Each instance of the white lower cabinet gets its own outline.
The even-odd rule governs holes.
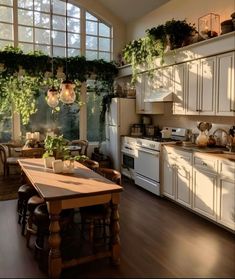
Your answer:
[[[219,174],[218,178],[217,197],[217,221],[221,224],[230,228],[231,229],[235,231],[235,162],[224,161],[220,161],[219,164]]]
[[[163,195],[167,196],[167,197],[176,201],[187,207],[191,207],[191,187],[192,165],[191,167],[192,153],[183,151],[173,149],[175,148],[164,147],[163,160]]]
[[[164,146],[163,151],[162,180],[162,194],[178,203],[183,205],[204,216],[218,223],[235,231],[235,162],[227,160],[221,160],[220,158],[206,154],[196,152],[194,154],[190,152],[179,150],[181,149],[168,146]]]

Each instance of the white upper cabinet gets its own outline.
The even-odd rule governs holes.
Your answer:
[[[155,77],[151,77],[146,73],[142,73],[144,74],[139,74],[137,79],[136,86],[136,113],[145,114],[163,114],[164,112],[164,103],[156,103],[144,102],[144,99],[148,97],[150,93],[158,87],[161,81],[161,79],[157,74],[157,79],[153,78]]]
[[[195,60],[187,63],[186,72],[186,114],[193,115],[215,115],[215,83],[216,61],[216,57],[210,57],[203,59]]]
[[[218,115],[231,116],[235,116],[235,87],[234,83],[235,75],[235,52],[233,51],[234,52],[230,52],[223,54],[217,56],[217,75],[216,98],[217,102],[216,103],[216,114]]]
[[[180,64],[178,64],[173,66],[173,81],[174,85],[173,89],[174,95],[173,110],[173,114],[185,114],[185,70],[186,64],[184,63]]]

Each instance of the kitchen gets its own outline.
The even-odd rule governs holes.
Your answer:
[[[211,196],[210,206],[213,212],[211,216],[199,209],[194,211],[200,214],[233,231],[235,227],[234,217],[234,180],[233,176],[234,170],[234,113],[235,109],[234,82],[234,49],[233,44],[234,34],[226,34],[208,42],[204,41],[183,48],[179,51],[166,57],[164,67],[159,66],[159,61],[155,62],[158,66],[153,72],[153,77],[149,77],[145,68],[143,72],[139,71],[139,75],[135,86],[137,99],[133,99],[133,87],[129,96],[127,91],[128,109],[121,110],[120,114],[115,115],[121,121],[118,125],[125,129],[121,133],[118,129],[113,139],[108,138],[106,142],[109,156],[114,160],[115,167],[121,170],[122,174],[134,180],[135,184],[159,196],[165,196],[174,201],[177,200],[176,196],[177,187],[173,181],[170,196],[164,188],[168,186],[169,182],[167,178],[170,167],[165,166],[165,159],[163,153],[169,144],[175,144],[179,150],[189,151],[186,161],[190,161],[190,169],[186,183],[186,202],[180,203],[193,210],[197,207],[196,203],[198,199],[195,195],[196,191],[200,191],[195,172],[197,168],[195,161],[198,152],[208,156],[207,160],[214,159],[209,157],[212,153],[225,153],[217,156],[214,168],[215,174],[215,180],[220,179],[220,173],[222,168],[222,158],[230,162],[229,185],[224,185],[222,180],[211,182]],[[128,64],[120,68],[116,86],[121,96],[121,89],[130,88],[131,68]],[[230,193],[231,200],[227,201],[230,205],[224,206],[223,191]],[[112,154],[112,148],[107,144],[111,143],[119,150]],[[118,136],[123,136],[120,144]],[[206,205],[206,198],[201,198]],[[194,101],[198,103],[194,109]],[[224,221],[222,215],[227,216]],[[132,111],[136,108],[136,114]],[[177,175],[174,170],[173,176]],[[205,161],[200,163],[206,165]],[[192,54],[187,57],[187,53]],[[195,65],[200,68],[195,69]],[[121,98],[122,102],[126,99]],[[175,161],[174,165],[179,163]],[[172,177],[171,180],[177,179]]]

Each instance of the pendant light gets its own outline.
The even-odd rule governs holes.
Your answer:
[[[51,88],[47,91],[47,103],[50,107],[54,109],[54,108],[58,106],[59,102],[59,95],[57,90],[54,86],[54,81],[53,79],[53,84]],[[50,13],[51,30],[51,46],[52,64],[52,80],[54,76],[53,58],[53,39],[52,30],[53,26],[52,21],[52,17],[53,9],[52,0],[50,0],[51,14]]]
[[[74,92],[75,85],[73,82],[68,79],[68,69],[67,65],[68,53],[68,39],[67,22],[67,12],[68,0],[66,0],[66,80],[61,83],[60,99],[63,103],[67,104],[71,104],[75,102],[76,97],[75,90]]]

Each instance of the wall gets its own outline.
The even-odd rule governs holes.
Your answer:
[[[141,18],[135,21],[130,23],[127,27],[127,42],[145,35],[145,29],[151,28],[160,24],[165,23],[165,21],[170,20],[173,18],[182,20],[186,18],[188,22],[195,23],[198,28],[198,18],[208,13],[216,13],[220,15],[220,22],[221,22],[227,19],[231,19],[231,15],[235,10],[235,1],[233,0],[197,0],[171,0],[164,5]]]
[[[87,9],[87,10],[92,12],[102,19],[108,23],[113,26],[113,54],[114,52],[113,59],[116,60],[117,56],[120,51],[125,43],[126,29],[126,25],[122,22],[116,17],[106,8],[100,4],[93,0],[73,0],[73,2]]]
[[[234,117],[210,116],[201,116],[193,115],[189,116],[181,115],[172,115],[172,103],[165,103],[164,106],[164,115],[152,115],[153,124],[156,126],[158,125],[160,129],[164,126],[177,127],[191,129],[195,130],[195,133],[198,133],[200,131],[196,128],[198,122],[202,122],[203,121],[212,123],[212,127],[210,131],[210,134],[214,132],[215,129],[219,128],[223,128],[227,130],[228,131],[231,126],[235,125],[235,119]]]

